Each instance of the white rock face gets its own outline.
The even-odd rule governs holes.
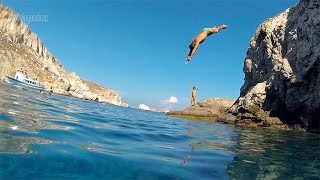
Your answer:
[[[151,110],[149,106],[148,108],[148,106],[144,104],[140,104],[138,107],[139,109],[144,110],[149,110],[150,111]]]
[[[101,102],[109,103],[121,106],[128,106],[122,100],[122,98],[115,92],[111,90],[81,79],[81,78],[74,73],[67,72],[58,61],[47,49],[37,36],[30,30],[26,24],[22,22],[14,12],[0,4],[0,79],[4,79],[5,76],[13,76],[16,70],[19,69],[25,70],[43,85],[47,91],[51,91],[58,94],[69,95],[80,98],[89,100],[93,100]]]
[[[253,115],[262,121],[267,121],[268,117],[276,117],[286,124],[293,125],[297,124],[309,128],[314,128],[319,129],[320,119],[320,32],[320,0],[302,0],[294,7],[289,9],[277,16],[269,19],[260,25],[250,43],[244,63],[245,82],[241,89],[240,96],[231,110],[240,116],[246,113]]]

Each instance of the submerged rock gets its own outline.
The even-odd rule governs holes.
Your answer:
[[[273,124],[295,126],[311,129],[319,129],[320,125],[320,55],[320,0],[302,0],[294,7],[289,9],[275,17],[269,19],[260,25],[250,43],[244,63],[245,82],[241,89],[240,97],[232,107],[230,112],[237,116],[238,120],[237,123],[243,123],[248,120],[252,122],[269,125]]]
[[[127,106],[116,92],[93,83],[83,80],[74,73],[71,73],[65,70],[59,62],[48,50],[38,37],[30,30],[26,24],[21,21],[16,13],[0,4],[0,79],[4,79],[5,76],[13,76],[18,68],[27,72],[43,85],[47,91],[65,95],[68,95],[89,100],[96,100],[94,101],[109,103],[121,106]]]

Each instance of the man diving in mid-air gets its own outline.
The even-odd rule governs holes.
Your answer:
[[[227,28],[227,26],[225,25],[220,25],[220,26],[216,28],[217,27],[209,28],[204,28],[193,40],[189,46],[190,50],[190,51],[186,60],[185,63],[186,64],[190,61],[197,50],[200,44],[206,40],[206,38],[221,31],[222,30]]]

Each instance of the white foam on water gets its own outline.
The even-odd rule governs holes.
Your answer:
[[[14,130],[18,130],[19,129],[18,126],[11,126],[11,129]]]

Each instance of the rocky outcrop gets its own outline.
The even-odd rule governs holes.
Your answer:
[[[231,107],[234,102],[234,101],[228,99],[220,98],[214,98],[216,99],[212,99],[204,100],[199,102],[195,105],[189,107],[184,110],[180,111],[176,111],[168,112],[167,115],[172,117],[176,117],[190,119],[196,119],[213,121],[218,122],[223,122],[232,123],[236,120],[234,116],[227,112],[227,109]]]
[[[74,73],[67,72],[53,55],[48,50],[37,36],[30,30],[26,24],[22,22],[14,12],[0,4],[0,79],[4,79],[5,76],[13,76],[17,69],[21,69],[27,72],[40,82],[44,86],[46,90],[65,95],[69,95],[80,98],[89,100],[93,100],[101,102],[109,103],[121,106],[127,106],[119,95],[113,91],[81,79]]]
[[[144,104],[140,104],[138,107],[138,109],[149,111],[151,110],[150,107]]]
[[[268,20],[261,24],[252,40],[248,49],[244,64],[245,82],[241,89],[240,96],[230,110],[238,119],[238,124],[247,121],[268,124],[283,124],[291,126],[298,126],[304,128],[312,128],[319,129],[320,123],[320,44],[320,0],[302,0],[294,7],[289,9],[277,16]]]

